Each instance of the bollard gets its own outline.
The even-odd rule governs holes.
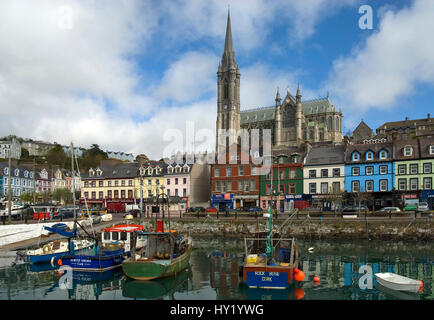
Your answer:
[[[219,211],[217,211],[217,220],[219,217]]]
[[[180,219],[182,218],[182,211],[181,209],[179,213]]]

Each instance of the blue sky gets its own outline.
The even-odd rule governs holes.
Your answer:
[[[388,121],[423,118],[432,110],[434,75],[434,2],[429,0],[376,1],[338,0],[272,0],[98,1],[40,0],[37,4],[29,0],[9,0],[0,3],[0,117],[10,120],[0,128],[0,135],[14,134],[24,137],[87,147],[95,143],[108,150],[146,154],[155,159],[186,146],[185,128],[194,123],[194,132],[203,130],[208,139],[201,149],[213,149],[216,114],[216,71],[223,51],[228,3],[230,7],[234,48],[241,75],[241,109],[273,105],[276,90],[294,92],[299,82],[304,99],[323,97],[329,92],[331,101],[344,115],[344,133],[355,128],[362,118],[373,129]],[[368,4],[373,10],[373,30],[359,29],[359,8]]]

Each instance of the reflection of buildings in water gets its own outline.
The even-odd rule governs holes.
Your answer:
[[[302,259],[301,263],[302,269],[305,274],[305,278],[303,281],[307,287],[311,285],[314,275],[318,275],[321,280],[321,284],[328,290],[332,288],[339,288],[346,287],[351,290],[351,299],[358,299],[362,298],[387,299],[382,292],[374,292],[364,291],[359,289],[359,278],[365,274],[359,272],[359,268],[366,264],[371,265],[373,274],[380,272],[390,272],[399,274],[404,276],[423,281],[423,290],[420,294],[426,299],[430,299],[434,298],[432,289],[433,269],[433,261],[426,259],[419,261],[413,258],[405,261],[397,261],[388,257],[383,257],[384,261],[368,261],[367,263],[361,258],[351,258],[345,257],[340,261],[332,256],[319,256],[315,257],[308,257],[308,259]],[[376,280],[374,276],[373,281],[374,289],[376,284]],[[326,289],[314,290],[318,292]]]
[[[190,264],[192,271],[192,289],[197,290],[201,288],[209,282],[210,265],[210,261],[205,250],[193,250],[190,259]]]
[[[226,299],[233,299],[238,297],[239,295],[237,290],[240,282],[239,269],[239,259],[236,255],[224,253],[213,252],[210,257],[211,264],[210,279],[210,283],[212,288],[216,289],[217,295],[217,299],[221,298]]]

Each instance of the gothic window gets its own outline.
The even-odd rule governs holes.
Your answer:
[[[225,81],[224,86],[224,99],[228,99],[229,95],[229,85],[227,81]]]
[[[227,114],[226,119],[226,129],[229,129],[230,128],[229,123],[229,119],[230,121],[229,117],[230,119],[229,114]]]
[[[335,130],[338,131],[339,131],[339,117],[336,118],[336,123]]]
[[[226,115],[222,114],[222,129],[225,129],[225,116]]]
[[[333,126],[332,119],[330,116],[328,119],[328,129],[331,130],[332,130],[332,124]]]

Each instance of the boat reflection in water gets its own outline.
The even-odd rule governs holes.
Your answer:
[[[296,283],[292,283],[285,289],[275,289],[255,288],[251,288],[241,282],[239,289],[242,299],[247,300],[299,300],[304,298],[305,294],[304,289],[300,285]]]
[[[135,280],[127,277],[122,280],[122,295],[127,298],[142,299],[162,299],[168,296],[170,300],[175,300],[174,295],[175,292],[182,292],[188,290],[188,279],[191,278],[191,269],[189,266],[188,269],[183,271],[175,276],[145,281]]]

